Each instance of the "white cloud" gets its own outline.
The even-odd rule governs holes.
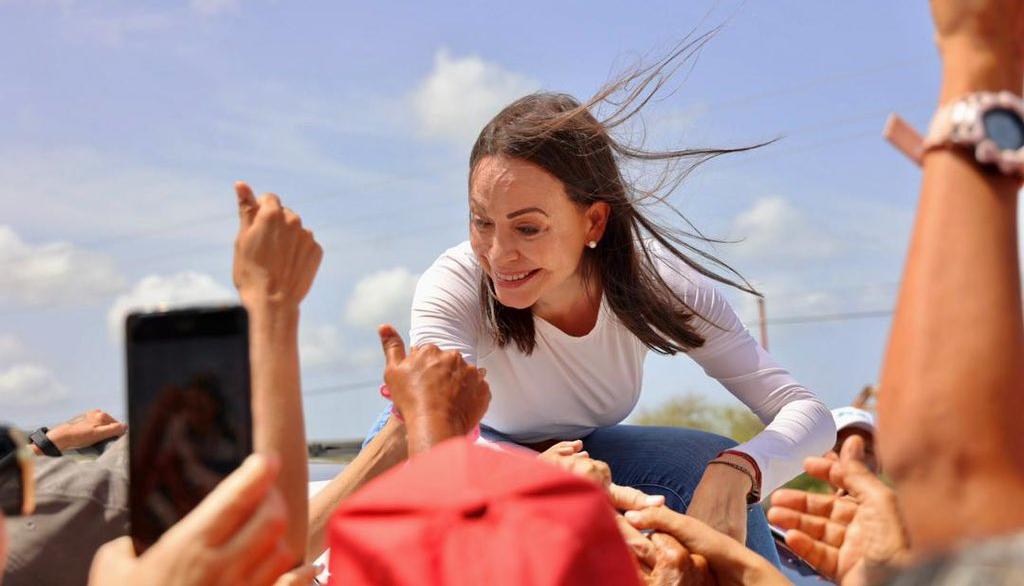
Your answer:
[[[108,312],[108,330],[112,340],[119,341],[123,334],[124,320],[130,311],[160,308],[163,309],[191,305],[228,303],[237,302],[237,294],[231,289],[222,285],[209,275],[188,271],[166,276],[152,275],[141,279],[129,292],[118,297]]]
[[[130,238],[156,240],[165,236],[178,245],[183,241],[202,243],[224,240],[236,230],[235,196],[230,181],[208,180],[200,173],[184,173],[146,164],[137,164],[125,157],[88,148],[65,148],[39,149],[5,146],[0,148],[0,208],[5,210],[4,221],[12,225],[31,228],[36,232],[61,234],[68,238],[96,239],[126,235]]]
[[[758,199],[752,207],[739,215],[733,223],[732,234],[743,241],[734,247],[734,252],[737,257],[782,264],[832,258],[841,250],[841,242],[824,228],[815,224],[784,198],[775,196]]]
[[[0,371],[0,404],[13,407],[34,407],[53,403],[67,397],[68,393],[67,387],[60,383],[50,371],[36,364],[16,364]]]
[[[345,320],[351,325],[371,330],[381,323],[392,323],[404,337],[408,330],[412,300],[418,277],[402,266],[392,269],[376,272],[365,277],[357,283],[346,305]]]
[[[96,296],[109,294],[121,289],[124,284],[124,279],[108,256],[78,249],[70,244],[61,242],[38,245],[31,245],[25,242],[9,226],[0,226],[0,300],[13,300],[29,305],[70,304]]]
[[[189,6],[195,11],[206,16],[211,16],[224,13],[234,13],[239,11],[241,7],[241,0],[190,0]]]
[[[538,89],[540,83],[523,75],[505,70],[500,65],[485,61],[478,56],[453,57],[447,49],[441,49],[435,54],[434,69],[415,91],[412,96],[413,106],[419,120],[420,132],[425,138],[450,140],[462,147],[473,141],[485,123],[513,100]]]
[[[335,365],[344,361],[346,356],[342,337],[337,327],[330,325],[320,325],[308,327],[303,325],[300,330],[299,349],[302,366],[312,368],[329,365]]]
[[[0,335],[0,365],[9,364],[21,359],[24,357],[25,353],[24,347],[20,341],[16,336],[9,334]]]

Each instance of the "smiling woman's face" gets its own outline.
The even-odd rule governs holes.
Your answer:
[[[535,164],[517,159],[488,155],[479,161],[473,171],[470,183],[470,239],[473,250],[483,269],[493,281],[497,299],[502,305],[520,309],[547,303],[562,305],[584,291],[579,276],[580,263],[588,239],[598,238],[594,212],[581,207],[570,200],[561,181]]]

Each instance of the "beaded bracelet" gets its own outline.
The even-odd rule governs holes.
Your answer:
[[[713,460],[709,462],[709,465],[718,464],[727,466],[741,472],[749,478],[751,482],[751,488],[747,495],[746,501],[748,505],[756,504],[760,499],[760,492],[759,487],[753,474],[745,467],[730,461],[720,460]]]

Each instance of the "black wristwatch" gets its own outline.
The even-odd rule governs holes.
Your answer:
[[[44,455],[52,457],[61,457],[63,452],[50,440],[46,434],[50,430],[46,427],[41,427],[30,434],[29,439],[29,443],[36,445],[41,450]]]

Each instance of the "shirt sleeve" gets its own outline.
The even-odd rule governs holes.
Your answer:
[[[411,314],[410,341],[411,346],[434,344],[443,350],[458,350],[467,362],[475,365],[477,361],[477,343],[480,335],[481,313],[479,302],[479,288],[480,270],[468,249],[468,242],[446,252],[420,277],[414,295]]]
[[[684,265],[663,274],[669,284],[696,314],[691,323],[705,340],[703,347],[688,352],[691,358],[757,415],[766,427],[761,433],[734,449],[750,455],[760,468],[762,475],[761,495],[766,496],[802,472],[804,458],[812,456],[820,456],[832,448],[836,437],[835,425],[829,409],[809,390],[802,385],[755,341],[726,300],[707,278]]]

